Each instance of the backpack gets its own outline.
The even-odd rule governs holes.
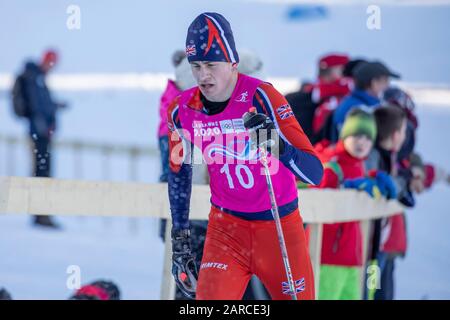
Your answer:
[[[316,109],[320,104],[313,102],[312,97],[312,92],[302,91],[303,90],[296,92],[288,94],[285,97],[292,109],[296,118],[296,119],[311,142],[315,140],[313,128],[313,122],[314,116]]]
[[[326,114],[319,130],[318,131],[314,129],[316,119],[319,109],[327,99],[323,99],[315,103],[312,98],[312,91],[306,91],[300,90],[300,91],[288,94],[285,97],[291,107],[298,122],[307,136],[313,146],[324,139],[335,142],[337,141],[333,141],[336,134],[336,129],[333,120],[333,115],[335,110],[331,110]]]
[[[24,87],[24,77],[21,75],[16,78],[12,91],[12,100],[13,110],[15,115],[20,118],[28,118],[30,112],[28,106],[27,100],[25,96]]]
[[[314,144],[323,140],[327,140],[334,143],[337,142],[338,132],[337,134],[337,129],[333,121],[334,110],[332,110],[327,117],[324,123],[321,128],[318,132],[314,134],[314,139],[316,140],[310,141]]]

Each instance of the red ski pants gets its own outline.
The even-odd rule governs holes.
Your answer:
[[[212,207],[210,214],[202,262],[200,269],[196,296],[198,300],[241,299],[252,275],[256,275],[268,290],[272,298],[277,300],[290,299],[288,283],[274,221],[250,221],[239,218]],[[315,294],[313,272],[307,246],[301,217],[298,209],[281,219],[289,260],[297,293],[297,299],[315,299]]]

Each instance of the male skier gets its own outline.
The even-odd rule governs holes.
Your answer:
[[[293,293],[299,299],[315,299],[313,274],[298,206],[296,178],[313,185],[320,183],[323,172],[322,165],[284,97],[269,83],[238,73],[237,66],[239,60],[230,24],[223,16],[217,13],[201,13],[189,26],[186,42],[186,53],[198,86],[182,92],[169,107],[168,113],[170,170],[168,179],[169,197],[172,217],[173,273],[178,286],[188,297],[200,299],[241,299],[250,278],[254,273],[266,287],[273,299],[290,299]],[[192,181],[192,148],[199,148],[208,167],[211,192],[211,207],[203,257],[198,278],[193,255],[190,250],[189,209]],[[270,198],[258,147],[262,144],[268,145],[271,178],[274,189],[295,287],[295,293],[290,291],[272,214]],[[244,116],[250,108],[256,109],[256,113]]]

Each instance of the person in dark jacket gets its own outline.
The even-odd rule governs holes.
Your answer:
[[[343,99],[333,113],[333,131],[331,135],[332,142],[336,142],[338,139],[340,130],[349,111],[356,107],[365,106],[369,109],[376,109],[380,104],[382,95],[389,85],[390,78],[400,78],[400,76],[387,68],[382,62],[361,62],[354,68],[353,75],[355,83],[355,89],[347,96]]]
[[[56,115],[59,108],[66,105],[54,101],[45,80],[46,76],[54,67],[58,60],[58,56],[56,52],[52,50],[48,50],[43,55],[40,64],[30,61],[26,62],[24,72],[17,77],[16,83],[20,83],[20,94],[25,106],[26,112],[26,118],[29,123],[29,134],[33,156],[33,176],[38,177],[51,177],[51,154],[52,137],[56,129]],[[47,227],[55,228],[59,227],[50,216],[41,215],[39,216],[34,216],[34,224]]]
[[[377,125],[378,132],[375,147],[366,162],[366,166],[367,170],[381,170],[390,174],[394,179],[397,192],[397,199],[403,204],[408,207],[413,207],[415,203],[411,189],[412,175],[410,168],[404,165],[398,158],[398,154],[405,142],[407,123],[407,117],[405,112],[399,107],[392,105],[387,105],[377,109],[374,113]],[[405,255],[407,246],[406,226],[404,213],[400,212],[390,217],[376,220],[374,226],[372,241],[371,260],[376,259],[381,272],[380,287],[375,291],[374,296],[375,300],[392,300],[394,297],[394,270],[396,257]]]

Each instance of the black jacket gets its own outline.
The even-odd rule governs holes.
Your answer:
[[[375,169],[384,171],[392,175],[397,191],[397,200],[407,207],[414,207],[415,203],[414,197],[409,187],[409,184],[412,178],[412,174],[410,168],[406,167],[401,164],[401,160],[398,153],[393,153],[384,149],[377,143],[376,144],[365,163],[367,170]],[[370,256],[371,260],[376,259],[379,250],[381,239],[382,222],[383,218],[374,220],[371,243]],[[409,157],[409,155],[402,155],[402,157]]]
[[[49,90],[45,82],[45,73],[39,66],[32,62],[27,62],[24,71],[21,75],[22,79],[22,93],[26,102],[29,116],[29,127],[30,135],[36,135],[39,137],[50,137],[50,132],[56,130],[56,113],[59,105],[53,101]]]

